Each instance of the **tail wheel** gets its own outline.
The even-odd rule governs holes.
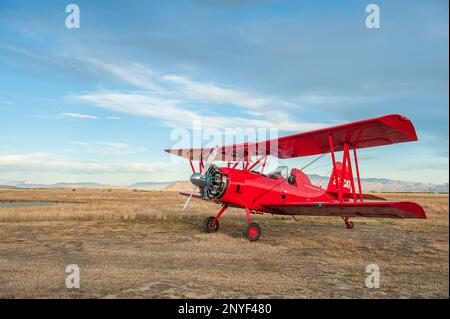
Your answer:
[[[205,232],[210,233],[217,232],[219,228],[219,223],[218,219],[213,225],[213,222],[215,218],[214,216],[211,216],[204,219],[202,227],[204,231]]]
[[[255,222],[251,222],[247,224],[246,224],[243,230],[243,237],[250,241],[257,241],[259,238],[261,234],[261,229],[259,225]]]

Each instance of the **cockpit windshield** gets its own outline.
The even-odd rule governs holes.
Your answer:
[[[287,179],[289,175],[289,170],[288,166],[278,166],[275,170],[267,174],[268,177],[276,178],[277,176],[281,176],[285,179]]]

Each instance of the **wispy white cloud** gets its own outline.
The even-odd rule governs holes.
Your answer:
[[[378,102],[382,100],[382,98],[378,96],[347,96],[341,95],[321,94],[323,95],[317,94],[309,94],[307,95],[302,95],[296,98],[301,102],[311,106],[316,105],[316,106],[323,105],[337,105],[357,103]]]
[[[159,75],[158,73],[143,64],[137,63],[108,63],[92,58],[84,58],[66,57],[66,59],[76,60],[78,63],[78,67],[86,69],[93,73],[107,73],[138,88],[161,93],[166,92],[163,87],[156,83],[156,79]]]
[[[156,71],[144,65],[135,63],[107,63],[91,58],[78,60],[92,72],[105,72],[135,87],[141,91],[135,92],[111,91],[107,92],[101,91],[69,95],[68,99],[87,103],[113,111],[152,118],[161,120],[162,124],[172,127],[192,127],[193,121],[201,121],[204,127],[231,127],[242,126],[279,128],[293,131],[314,129],[323,127],[323,123],[311,123],[292,120],[290,114],[291,110],[301,110],[300,106],[280,98],[262,95],[258,95],[239,89],[224,87],[211,82],[205,82],[193,80],[189,77],[175,74],[165,74]],[[233,107],[244,110],[247,116],[229,116],[226,107]],[[197,107],[193,110],[192,105]]]
[[[102,156],[119,155],[128,155],[140,153],[146,150],[142,147],[137,148],[131,147],[128,144],[119,142],[108,142],[94,141],[82,142],[78,141],[73,143],[77,147],[70,150],[70,152],[81,153],[93,154]]]
[[[222,87],[210,82],[204,82],[194,81],[187,77],[178,75],[169,74],[161,76],[162,80],[168,83],[176,85],[180,91],[182,95],[191,100],[204,103],[221,104],[227,104],[239,106],[246,109],[252,109],[252,110],[276,106],[281,107],[295,107],[299,108],[299,106],[281,99],[263,96],[259,96],[240,90]]]
[[[172,127],[192,127],[193,121],[201,121],[204,127],[218,127],[216,128],[243,126],[274,128],[293,131],[302,131],[323,127],[324,123],[304,122],[292,118],[292,112],[302,110],[301,106],[282,98],[253,93],[246,90],[219,85],[210,81],[204,81],[194,80],[188,76],[177,74],[167,74],[153,69],[146,65],[132,62],[107,62],[89,57],[79,57],[68,55],[58,55],[49,59],[23,49],[14,47],[5,48],[32,59],[49,62],[74,69],[79,72],[112,77],[136,88],[138,92],[127,92],[117,90],[108,92],[100,91],[72,94],[67,97],[71,100],[87,103],[117,112],[154,118],[160,120],[162,124]],[[229,106],[242,111],[239,116],[230,116]],[[64,113],[67,117],[94,118],[74,113]],[[111,120],[116,117],[106,117]]]
[[[0,105],[12,105],[12,102],[4,100],[5,101],[0,101]]]
[[[276,110],[266,111],[263,118],[244,118],[218,114],[214,115],[207,115],[200,112],[202,111],[194,111],[182,106],[182,101],[166,99],[139,93],[100,92],[81,95],[75,95],[68,97],[72,100],[89,103],[113,111],[154,118],[159,120],[166,125],[172,127],[192,127],[194,121],[200,121],[203,127],[228,128],[238,127],[269,128],[279,128],[285,130],[300,131],[314,129],[322,127],[323,123],[304,123],[291,120],[288,114]]]
[[[59,114],[63,117],[71,118],[84,119],[98,119],[98,117],[91,115],[76,113],[61,113]]]
[[[154,70],[144,64],[124,62],[114,63],[108,63],[92,58],[73,58],[79,61],[78,67],[85,68],[94,73],[105,72],[137,88],[162,97],[190,102],[197,102],[201,103],[233,105],[241,107],[245,109],[253,109],[269,108],[274,106],[281,107],[294,107],[298,109],[301,107],[283,99],[262,95],[258,95],[242,90],[234,88],[224,87],[211,82],[196,81],[186,76],[174,74],[165,74]]]
[[[11,172],[62,172],[74,174],[140,174],[142,173],[147,174],[156,173],[170,169],[173,169],[175,164],[168,162],[138,163],[114,163],[78,161],[68,161],[54,160],[51,154],[43,153],[30,153],[26,154],[14,154],[0,155],[0,171]]]

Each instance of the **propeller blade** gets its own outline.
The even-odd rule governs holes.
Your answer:
[[[215,159],[217,155],[219,148],[217,145],[211,152],[205,164],[202,171],[201,176],[204,176],[211,165]]]
[[[211,152],[200,175],[202,177],[204,177],[207,171],[215,159],[217,155],[219,147],[217,145]],[[186,201],[184,205],[182,210],[183,210],[187,209],[190,201],[193,195],[197,188],[196,184]],[[195,175],[196,175],[196,173],[192,174]]]
[[[186,210],[192,197],[197,187],[198,186],[194,186],[193,190],[192,191],[186,201],[182,209],[184,212],[185,208]]]

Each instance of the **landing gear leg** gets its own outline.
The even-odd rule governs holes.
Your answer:
[[[203,230],[208,233],[217,232],[219,228],[219,222],[218,220],[222,214],[227,208],[228,207],[227,205],[223,205],[219,212],[215,217],[213,216],[208,217],[204,219],[202,226]]]
[[[247,207],[246,209],[247,223],[244,228],[243,231],[243,237],[250,241],[257,241],[259,238],[261,234],[261,229],[258,223],[254,222],[251,222],[250,213],[249,209]]]
[[[354,228],[354,224],[352,221],[351,222],[349,217],[342,217],[347,228],[348,229],[352,229]]]

